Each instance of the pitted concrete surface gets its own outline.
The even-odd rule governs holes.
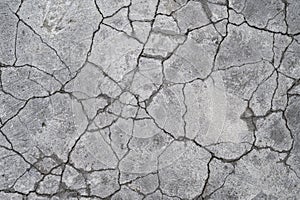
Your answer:
[[[183,199],[204,200],[300,200],[300,0],[63,0],[0,0],[0,7],[0,164],[0,200],[94,200],[98,199],[127,200],[179,200]]]

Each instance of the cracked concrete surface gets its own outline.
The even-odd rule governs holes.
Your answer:
[[[296,200],[300,199],[300,1],[295,0],[90,0],[1,0],[0,5],[0,159],[0,200],[65,200],[94,200],[98,199],[127,200],[179,200],[183,199],[200,200]]]

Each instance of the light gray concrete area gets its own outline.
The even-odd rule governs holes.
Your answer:
[[[300,200],[300,0],[0,0],[0,200],[237,200]]]

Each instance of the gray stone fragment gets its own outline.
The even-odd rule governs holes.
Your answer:
[[[258,198],[263,195],[269,197],[266,199],[286,199],[296,199],[299,195],[300,190],[298,178],[285,164],[279,161],[283,158],[283,155],[273,152],[269,150],[264,150],[258,151],[254,150],[236,163],[235,168],[235,173],[230,175],[227,179],[223,187],[221,188],[212,195],[210,199],[252,199]]]
[[[48,175],[40,182],[38,186],[37,191],[42,194],[54,194],[58,191],[59,187],[59,185],[60,177],[58,176]]]
[[[207,7],[207,11],[205,12],[209,12],[206,14],[209,14],[210,18],[211,21],[214,22],[220,21],[220,20],[228,18],[227,7],[226,8],[226,3],[222,2],[208,2]]]
[[[100,197],[103,198],[107,197],[111,195],[121,188],[120,187],[118,183],[118,173],[120,173],[116,170],[110,170],[108,171],[96,171],[89,174],[87,179],[88,179],[87,183],[89,186],[91,195],[95,195]]]
[[[98,27],[98,25],[102,18],[96,7],[95,1],[91,0],[85,2],[77,1],[65,1],[61,0],[49,1],[41,1],[36,0],[32,1],[24,1],[20,10],[19,13],[20,18],[24,20],[35,32],[35,34],[42,38],[44,42],[53,48],[69,68],[72,73],[79,69],[84,63],[91,44],[91,38],[94,32]],[[35,16],[31,14],[35,12]]]
[[[229,22],[231,22],[231,23],[239,25],[243,23],[245,20],[243,15],[238,13],[234,10],[229,10]]]
[[[169,59],[164,63],[165,68],[164,68],[167,80],[174,82],[179,83],[190,81],[197,78],[205,78],[212,71],[214,59],[214,55],[216,54],[217,48],[221,40],[221,37],[212,25],[191,32],[188,37],[186,42],[176,50],[175,54]]]
[[[211,156],[203,149],[198,147],[194,144],[190,142],[185,143],[183,142],[175,142],[172,144],[174,149],[178,145],[184,145],[183,150],[184,151],[181,157],[174,162],[174,163],[159,170],[160,187],[165,194],[172,196],[177,196],[183,198],[191,199],[195,197],[201,193],[201,189],[203,189],[205,181],[208,175],[207,163]],[[168,149],[160,158],[159,163],[163,164],[164,160],[170,155],[172,149]]]
[[[299,176],[300,172],[300,166],[299,168],[300,160],[299,152],[300,150],[300,142],[299,133],[300,129],[299,125],[300,113],[299,111],[300,105],[299,97],[291,97],[288,103],[288,106],[285,115],[287,119],[287,124],[291,131],[293,136],[294,142],[293,147],[291,151],[290,157],[288,158],[287,163],[292,167],[290,168],[294,169],[298,176]]]
[[[205,25],[209,23],[209,19],[208,19],[204,9],[203,8],[201,3],[199,2],[193,1],[189,1],[185,6],[178,10],[173,14],[176,19],[177,19],[179,28],[184,34],[187,30],[199,27]]]
[[[28,170],[18,178],[14,184],[13,189],[22,193],[28,193],[31,191],[35,190],[36,187],[36,183],[42,179],[42,176],[36,169],[32,168]]]
[[[139,178],[135,180],[130,184],[128,186],[132,189],[136,191],[138,191],[144,194],[146,194],[153,193],[159,186],[159,182],[157,174],[150,174],[144,177]]]
[[[300,67],[299,69],[300,61],[300,55],[299,51],[300,47],[300,44],[295,41],[293,41],[288,47],[288,48],[286,51],[282,60],[282,64],[280,67],[280,71],[281,71],[285,74],[293,78],[298,78],[300,75]]]
[[[1,192],[0,194],[0,198],[4,200],[18,200],[22,198],[22,195],[18,194],[11,193],[7,193]]]
[[[247,103],[241,100],[235,96],[227,94],[226,99],[226,105],[221,104],[221,106],[216,106],[215,109],[223,112],[218,113],[220,114],[214,113],[212,119],[216,121],[211,122],[208,132],[204,135],[200,135],[195,139],[198,143],[203,145],[217,156],[222,158],[229,159],[237,159],[250,149],[254,140],[254,134],[253,136],[254,127],[253,122],[243,115],[248,111],[244,109],[247,107]],[[222,102],[222,97],[220,101]]]
[[[270,33],[248,27],[246,24],[243,24],[239,26],[228,25],[228,35],[225,39],[221,45],[220,50],[217,56],[216,65],[219,68],[225,68],[231,66],[238,66],[243,64],[257,62],[263,59],[271,61],[272,55],[272,36]]]
[[[27,100],[33,97],[44,96],[51,94],[55,91],[59,89],[61,85],[51,74],[47,74],[41,71],[28,67],[23,67],[21,68],[8,68],[2,70],[2,86],[5,91],[11,91],[10,93],[14,96],[18,97],[22,100]]]
[[[161,62],[157,60],[145,58],[141,58],[139,64],[139,70],[135,75],[133,79],[132,85],[131,85],[133,93],[139,96],[139,100],[142,101],[146,100],[150,98],[152,94],[156,92],[162,83],[162,78],[163,78],[161,73],[162,69]]]
[[[60,159],[65,161],[70,150],[76,139],[76,137],[80,132],[76,132],[82,128],[76,126],[76,118],[73,116],[70,98],[64,94],[57,94],[47,98],[37,98],[29,101],[23,109],[19,113],[17,117],[15,117],[5,124],[2,130],[14,145],[15,149],[20,152],[24,152],[22,155],[30,161],[36,161],[40,155],[45,155],[49,156],[54,155]]]
[[[0,58],[0,62],[7,65],[11,65],[14,64],[15,60],[15,50],[16,46],[15,45],[16,35],[18,23],[18,19],[14,14],[11,9],[13,9],[13,4],[18,1],[12,1],[10,2],[6,0],[0,2],[0,7],[1,11],[0,18],[1,23],[0,28],[1,29],[0,36],[0,44],[1,42],[0,49],[0,53],[1,51]]]
[[[130,7],[130,11],[129,15],[130,19],[135,20],[152,20],[155,14],[157,4],[158,0],[147,0],[149,1],[143,0],[131,0],[132,4]]]
[[[136,21],[132,23],[133,29],[133,31],[132,36],[136,37],[138,39],[142,42],[145,43],[147,39],[150,32],[151,27],[149,22],[142,22]]]
[[[4,190],[13,187],[15,182],[17,181],[19,177],[23,177],[22,176],[30,166],[18,155],[12,151],[8,149],[2,148],[0,148],[1,154],[1,159],[0,163],[1,169],[0,174],[1,172],[0,181],[0,190]]]
[[[257,130],[255,134],[256,134],[256,144],[257,146],[266,147],[270,147],[274,149],[279,151],[288,150],[292,147],[292,140],[291,134],[289,130],[286,126],[286,122],[283,118],[282,113],[275,113],[265,117],[267,118],[258,119],[256,123]]]
[[[286,109],[287,103],[287,94],[289,89],[292,85],[293,83],[292,79],[289,78],[280,74],[279,73],[278,83],[278,87],[275,94],[273,99],[272,100],[272,108],[275,110],[280,109],[284,110],[285,107]]]
[[[226,89],[227,93],[232,94],[237,97],[243,99],[250,99],[252,94],[255,92],[256,88],[268,78],[272,74],[274,69],[272,65],[269,63],[265,61],[260,61],[258,62],[251,63],[247,64],[244,64],[240,66],[236,66],[228,67],[222,75]]]
[[[286,1],[287,7],[286,11],[287,13],[287,18],[286,18],[288,26],[288,32],[292,34],[296,34],[299,33],[300,29],[299,23],[298,22],[300,18],[299,17],[299,11],[300,5],[299,1],[293,0],[288,0]]]
[[[272,23],[271,20],[275,18],[279,15],[284,12],[285,5],[283,1],[271,0],[260,1],[258,0],[254,0],[250,1],[246,1],[245,7],[243,9],[242,13],[245,17],[246,21],[250,24],[261,28],[266,27]],[[273,31],[280,32],[280,28],[284,34],[286,31],[286,25],[284,21],[284,18],[280,17],[282,18],[276,20],[277,25],[279,29]],[[281,28],[282,26],[283,28],[282,30]]]
[[[284,35],[280,35],[276,34],[275,36],[274,34],[274,44],[273,48],[274,56],[274,66],[279,68],[282,63],[285,54],[286,49],[290,44],[292,42],[292,38],[289,37]]]
[[[82,195],[87,195],[88,187],[86,183],[86,175],[80,173],[80,170],[78,170],[70,166],[66,166],[66,167],[62,176],[62,181],[66,188],[73,190],[75,190]]]
[[[118,160],[111,147],[103,137],[98,131],[94,131],[92,132],[86,132],[80,139],[74,150],[71,155],[71,161],[74,165],[76,168],[80,168],[85,170],[87,171],[104,169],[111,168],[115,168],[117,164]],[[96,150],[100,147],[103,149],[100,151]]]
[[[110,28],[105,26],[101,26],[100,30],[95,36],[95,41],[94,39],[95,44],[90,56],[89,61],[95,64],[103,69],[103,71],[116,81],[121,81],[127,73],[133,70],[136,66],[137,57],[141,50],[142,45],[137,41],[129,37],[122,33],[115,31]]]
[[[227,178],[232,174],[234,173],[234,165],[233,165],[229,163],[223,163],[222,161],[213,159],[209,164],[210,173],[207,185],[206,186],[202,196],[205,198],[203,199],[210,199],[211,196],[216,192],[222,188],[226,182]]]
[[[247,0],[229,0],[228,3],[229,1],[229,6],[235,10],[235,11],[240,12],[244,9],[246,1]]]
[[[4,122],[8,120],[15,115],[24,104],[25,102],[21,100],[17,99],[14,97],[8,94],[1,92],[0,95],[1,112],[0,113],[1,121]]]
[[[120,10],[112,16],[103,20],[104,23],[120,31],[124,31],[125,32],[129,35],[131,35],[132,30],[133,31],[131,28],[130,22],[128,18],[128,13],[129,11],[127,7]]]
[[[173,85],[175,86],[166,87],[161,90],[158,94],[156,94],[151,103],[147,109],[151,117],[153,117],[158,126],[163,129],[172,134],[176,138],[184,135],[184,122],[182,117],[184,114],[185,110],[183,102],[184,97],[182,91],[182,86],[178,85]]]
[[[227,35],[227,29],[228,19],[225,19],[215,24],[215,27],[218,32],[224,37]]]
[[[276,92],[278,75],[274,72],[272,75],[259,84],[249,102],[249,105],[250,107],[253,111],[256,116],[266,115],[265,114],[271,109],[272,105],[272,99],[275,92]]]
[[[148,120],[146,121],[140,121],[134,124],[133,134],[134,136],[130,141],[129,146],[128,144],[130,150],[126,156],[120,161],[119,169],[123,172],[128,173],[149,173],[157,171],[158,167],[158,160],[157,160],[161,153],[165,151],[165,150],[172,141],[172,138],[166,134],[163,133],[160,129],[156,127],[152,120]],[[174,158],[170,158],[170,159],[165,161],[169,164],[172,162]],[[175,157],[179,157],[176,154]]]

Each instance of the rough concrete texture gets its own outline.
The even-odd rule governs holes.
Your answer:
[[[94,200],[98,199],[127,200],[210,200],[300,200],[300,0],[295,0],[0,0],[0,200]]]

